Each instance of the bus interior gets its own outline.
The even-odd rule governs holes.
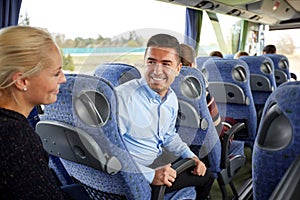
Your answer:
[[[70,162],[90,167],[102,173],[85,175],[91,178],[105,179],[107,184],[114,184],[113,180],[125,167],[120,155],[125,156],[129,163],[130,158],[109,142],[111,140],[121,141],[120,136],[110,136],[102,141],[94,141],[87,132],[65,123],[63,117],[56,113],[73,106],[80,120],[89,126],[88,130],[97,127],[109,135],[109,127],[115,126],[109,123],[112,100],[104,98],[109,89],[132,79],[142,77],[144,72],[143,55],[146,40],[152,33],[165,32],[176,35],[180,41],[191,46],[196,50],[197,72],[188,75],[184,86],[190,91],[185,94],[190,98],[195,98],[194,102],[200,103],[201,89],[206,88],[212,93],[224,119],[232,112],[236,114],[234,123],[230,127],[226,141],[222,141],[218,154],[221,163],[210,195],[212,200],[227,199],[255,200],[300,199],[300,182],[299,178],[300,162],[300,127],[299,122],[300,84],[297,79],[300,75],[300,69],[298,65],[300,61],[300,1],[293,0],[148,0],[156,4],[171,7],[180,7],[185,13],[185,22],[181,33],[171,30],[147,28],[147,20],[144,28],[124,32],[110,39],[100,37],[101,43],[86,43],[89,39],[79,38],[69,40],[61,35],[54,35],[57,43],[61,48],[63,57],[72,61],[73,65],[65,70],[71,82],[69,86],[85,91],[97,89],[88,86],[87,81],[93,82],[100,77],[101,83],[94,83],[103,89],[103,95],[100,90],[84,94],[78,92],[68,108],[63,98],[53,105],[42,105],[34,110],[28,119],[36,128],[51,159],[50,165],[58,176],[65,191],[73,193],[75,189],[79,194],[75,199],[144,199],[149,188],[141,183],[130,182],[138,192],[130,197],[125,196],[129,191],[118,192],[122,186],[80,187],[80,180],[74,184],[73,175],[77,173],[70,166]],[[22,5],[27,1],[17,0],[3,0],[1,4],[1,28],[14,25],[31,25],[25,21],[30,19],[30,12],[26,13],[22,12]],[[194,128],[195,124],[201,124],[199,129],[206,134],[201,115],[202,111],[196,111],[185,102],[186,97],[178,97],[181,109],[179,116],[180,125]],[[237,141],[243,141],[243,155],[229,155],[228,149],[232,138]],[[274,44],[277,49],[276,55],[263,54],[263,48],[269,44]],[[215,50],[222,52],[225,58],[217,58],[208,55]],[[247,52],[248,56],[234,58],[235,54],[240,51]],[[138,9],[128,1],[127,13]],[[54,146],[45,142],[45,138],[57,141]],[[162,18],[173,18],[162,13],[156,13]],[[162,194],[156,199],[167,199],[162,188]],[[43,117],[45,110],[55,112]],[[216,149],[211,147],[205,158]],[[110,132],[117,134],[117,128],[113,127]],[[137,176],[133,176],[136,181],[143,180]],[[131,162],[126,167],[135,167]],[[81,1],[83,8],[86,1]],[[107,147],[99,146],[108,143]],[[97,107],[94,101],[101,105]],[[214,167],[212,161],[209,167]]]

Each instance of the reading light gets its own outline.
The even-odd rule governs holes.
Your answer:
[[[280,1],[276,1],[273,6],[273,11],[276,11],[280,5]]]

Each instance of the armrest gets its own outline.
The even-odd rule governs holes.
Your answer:
[[[291,78],[295,80],[296,82],[297,80],[297,75],[296,74],[291,72],[290,74]]]
[[[182,159],[176,162],[172,165],[172,168],[175,169],[177,174],[179,174],[183,172],[189,168],[195,166],[196,164],[194,160],[195,159],[189,158],[184,158],[186,159]]]
[[[178,161],[173,164],[172,163],[172,168],[176,170],[177,175],[192,167],[196,165],[195,161],[191,158],[186,158]],[[158,193],[154,194],[153,193],[154,197],[152,197],[152,199],[159,200],[164,200],[164,196],[166,187],[166,185],[162,185],[160,188]]]
[[[221,167],[222,169],[227,168],[229,160],[228,155],[229,155],[228,150],[230,142],[230,138],[232,138],[232,136],[245,128],[245,124],[243,123],[237,123],[233,125],[228,131],[224,133],[224,137],[221,140],[222,151],[221,154]]]

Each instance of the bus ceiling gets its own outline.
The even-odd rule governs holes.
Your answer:
[[[205,11],[223,14],[239,17],[243,19],[257,23],[269,25],[270,30],[275,30],[296,28],[300,28],[300,1],[290,0],[225,0],[208,0],[210,1],[202,0],[158,0],[165,2],[184,6],[198,10],[205,10]]]

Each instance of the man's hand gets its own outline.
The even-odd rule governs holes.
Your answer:
[[[207,169],[205,165],[201,160],[200,162],[199,158],[195,157],[192,158],[195,160],[196,164],[196,166],[192,172],[194,175],[203,176],[204,176],[206,172],[206,168]]]
[[[151,184],[154,185],[168,185],[166,186],[171,187],[173,182],[175,181],[176,175],[176,169],[175,171],[172,167],[171,169],[171,164],[169,164],[155,169],[155,175],[153,180]]]

